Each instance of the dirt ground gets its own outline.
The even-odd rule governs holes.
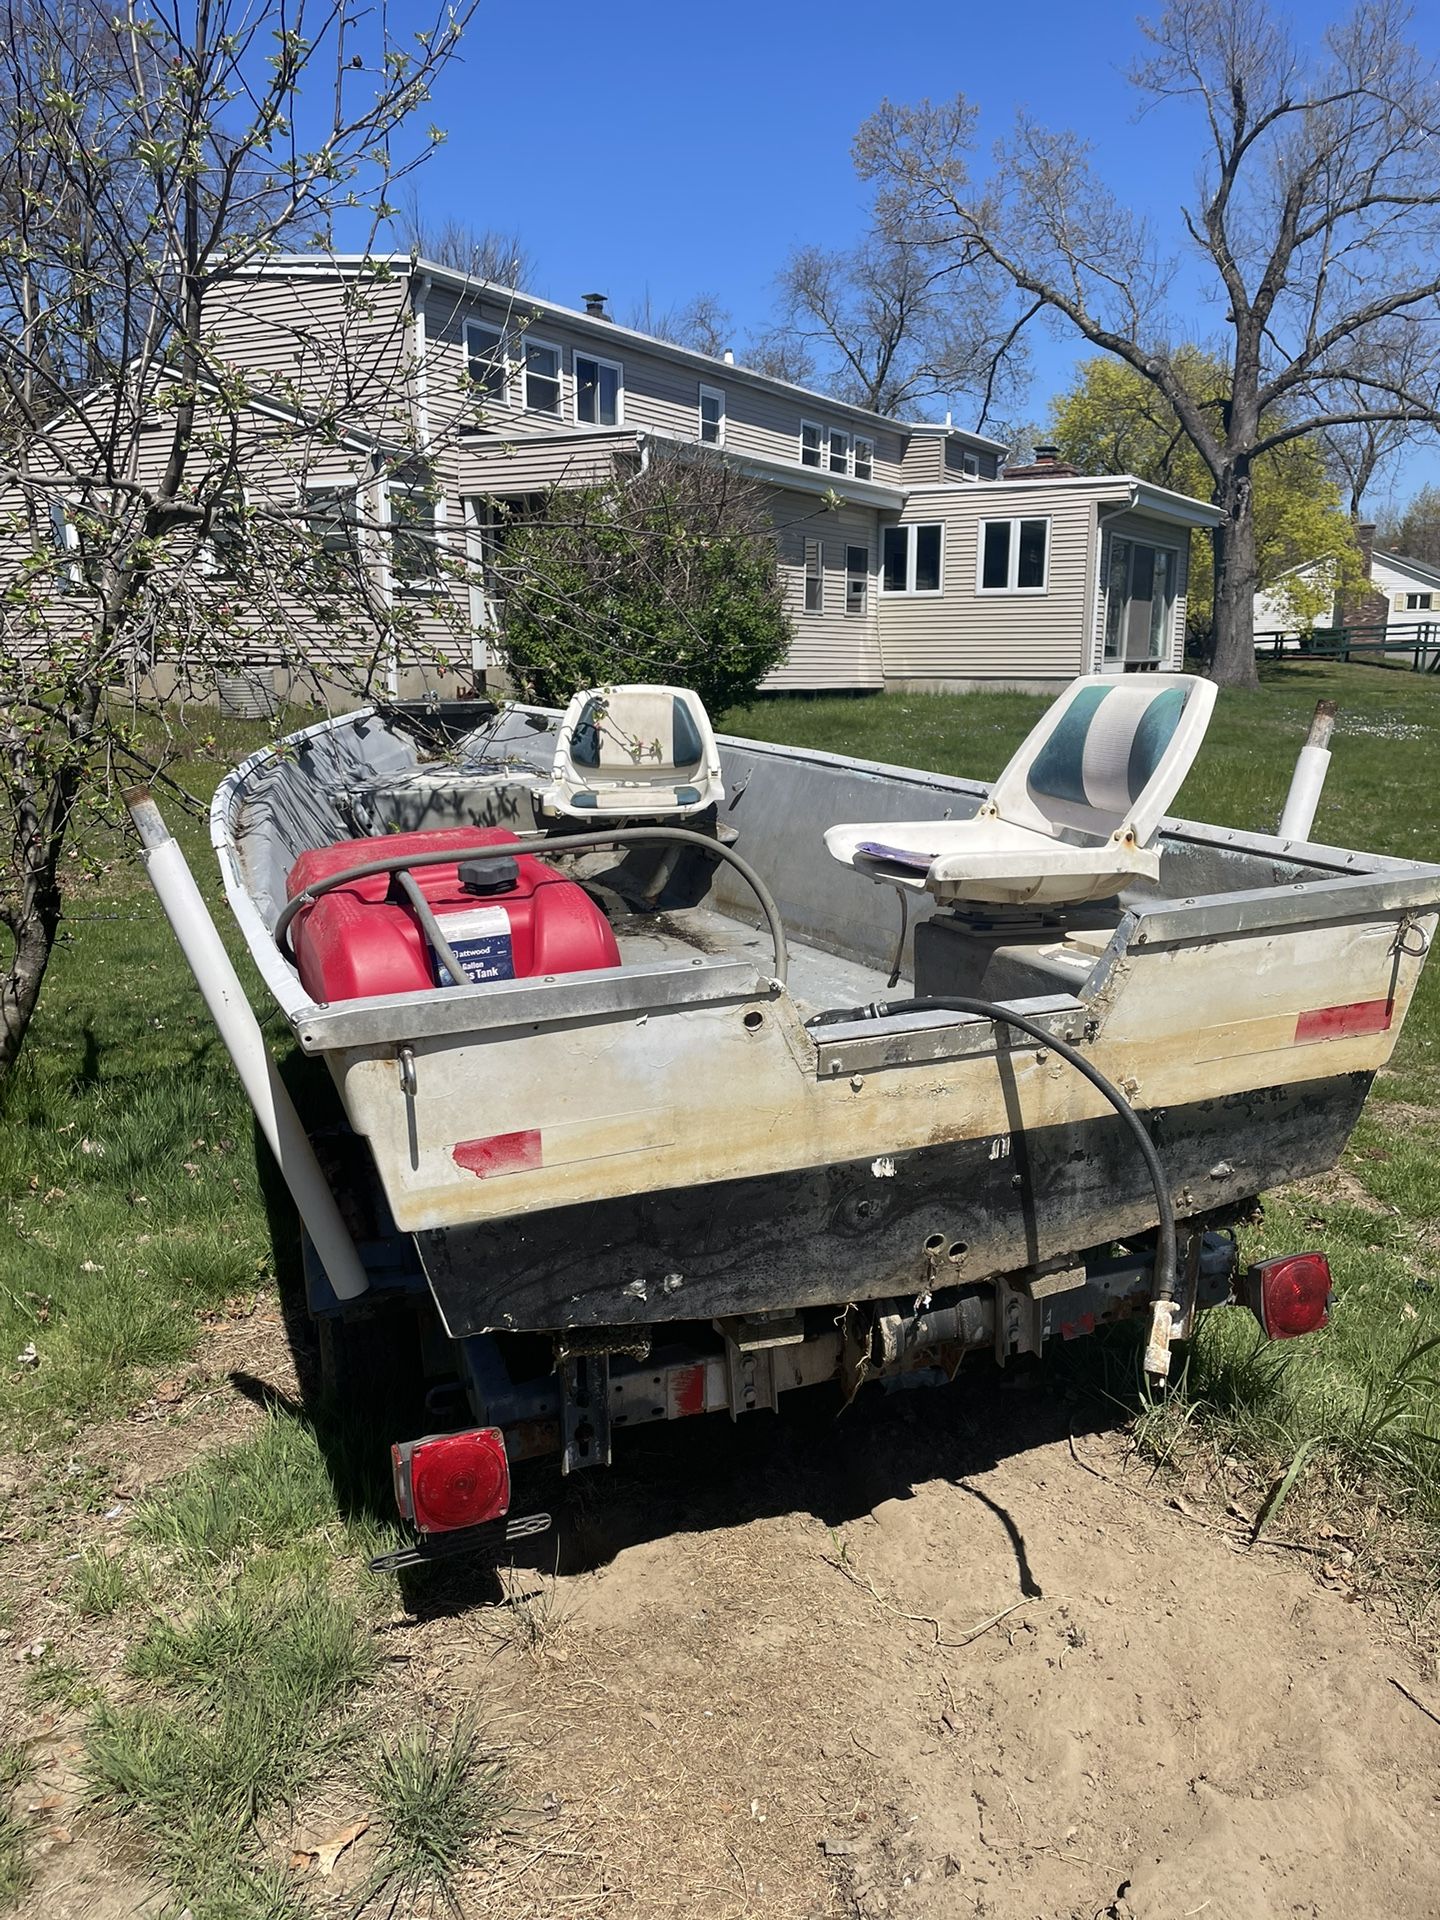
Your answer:
[[[1317,1554],[1241,1549],[1237,1524],[1127,1462],[1123,1438],[1038,1385],[1007,1385],[982,1372],[945,1392],[893,1395],[834,1418],[828,1405],[626,1435],[615,1471],[521,1490],[554,1502],[561,1525],[499,1582],[461,1562],[411,1604],[397,1587],[383,1691],[439,1714],[470,1703],[512,1758],[517,1826],[461,1888],[463,1912],[493,1920],[892,1916],[917,1920],[1277,1920],[1429,1920],[1440,1908],[1440,1678],[1383,1619],[1323,1581]],[[96,1439],[117,1480],[255,1418],[253,1400],[216,1392],[227,1363],[292,1394],[289,1356],[274,1320],[235,1331],[190,1378],[205,1401],[187,1419],[185,1399]],[[44,1853],[29,1912],[49,1915],[154,1912],[143,1882],[118,1868],[81,1819]],[[67,1824],[69,1729],[60,1723],[39,1797]],[[41,1583],[15,1623],[16,1640],[54,1624]],[[334,1810],[295,1809],[318,1832]],[[344,1872],[325,1901],[344,1911]]]

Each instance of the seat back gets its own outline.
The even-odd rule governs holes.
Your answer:
[[[572,698],[559,727],[551,785],[544,796],[545,807],[565,815],[691,815],[719,802],[724,796],[718,752],[706,708],[694,692],[673,687],[637,684],[580,691]]]
[[[1076,678],[1024,742],[991,789],[990,803],[1002,819],[1054,835],[1067,828],[1105,839],[1127,828],[1141,847],[1151,844],[1203,741],[1216,697],[1215,684],[1194,676],[1160,673],[1122,676],[1095,675]]]

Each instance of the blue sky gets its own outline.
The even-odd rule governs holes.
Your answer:
[[[850,167],[850,139],[883,96],[902,101],[964,93],[981,107],[983,142],[1003,134],[1020,105],[1050,125],[1073,126],[1092,142],[1098,172],[1113,185],[1132,183],[1135,205],[1178,236],[1178,208],[1190,189],[1198,148],[1169,111],[1136,120],[1138,97],[1123,76],[1141,46],[1134,2],[1029,0],[1022,6],[833,0],[739,0],[706,9],[646,0],[612,0],[604,7],[557,0],[520,9],[485,4],[465,39],[462,61],[439,84],[432,113],[449,140],[417,178],[427,215],[519,232],[539,263],[532,291],[578,306],[583,291],[604,290],[618,318],[647,295],[659,310],[712,291],[735,316],[737,335],[768,317],[775,269],[797,241],[840,246],[863,230],[868,195]],[[1025,415],[1043,423],[1050,394],[1065,385],[1078,348],[1037,332],[1031,341],[1036,373]],[[1395,485],[1399,499],[1440,474],[1440,447],[1409,455]],[[1303,3],[1289,10],[1298,34],[1315,37],[1336,10]],[[1195,332],[1210,332],[1219,315],[1196,303]]]

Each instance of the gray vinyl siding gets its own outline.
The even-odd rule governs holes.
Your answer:
[[[256,408],[238,414],[238,465],[248,505],[274,508],[276,522],[301,516],[301,488],[355,488],[359,499],[360,548],[373,575],[383,577],[385,558],[380,487],[369,452],[360,447],[332,445],[323,434],[308,432]],[[222,576],[195,577],[196,547],[181,534],[165,542],[159,567],[189,568],[197,606],[222,603],[235,627],[235,663],[288,671],[337,684],[358,664],[347,649],[354,635],[337,638],[333,624],[317,617],[310,603],[279,591],[262,606],[228,598]],[[450,617],[437,617],[417,601],[415,651],[463,670],[471,665],[474,652],[465,587],[453,584],[454,610]],[[435,478],[444,503],[440,518],[441,545],[464,553],[464,526],[452,463],[436,462]],[[160,481],[170,444],[169,432],[140,432],[134,478],[141,485]],[[200,412],[190,470],[198,477],[206,470],[203,449],[212,444],[229,447],[229,415]],[[58,594],[42,610],[46,623],[62,633],[91,618],[89,597]],[[78,419],[70,418],[57,429],[56,454],[63,464],[74,447],[80,466],[88,443]],[[0,548],[0,581],[14,575],[28,548],[12,540]],[[2,495],[0,512],[10,512],[15,495]],[[28,640],[27,652],[39,645],[38,636]]]
[[[847,508],[835,513],[816,513],[816,501],[810,495],[778,495],[773,505],[777,534],[777,557],[794,635],[787,661],[763,682],[765,690],[879,689],[883,684],[877,615],[879,544],[876,513],[871,509]],[[846,614],[846,546],[865,546],[870,557],[870,573],[864,615]],[[804,609],[804,564],[807,539],[821,543],[823,592],[821,612],[807,614]]]
[[[873,481],[899,485],[907,436],[902,427],[859,421],[838,404],[805,400],[783,389],[773,389],[723,362],[687,363],[652,350],[598,321],[584,327],[535,312],[519,300],[509,307],[487,299],[466,300],[434,290],[426,297],[427,381],[432,432],[442,431],[448,409],[476,416],[475,402],[465,400],[464,325],[469,318],[503,330],[507,328],[561,348],[562,392],[559,416],[524,410],[520,375],[514,377],[508,404],[490,403],[480,416],[486,429],[518,437],[577,431],[574,360],[577,352],[619,362],[623,369],[622,423],[627,429],[648,431],[693,441],[699,440],[699,389],[702,384],[726,395],[725,450],[743,457],[799,464],[802,419],[845,431],[874,443]],[[843,490],[844,476],[835,475],[836,486]]]
[[[217,334],[225,364],[255,372],[257,391],[321,412],[331,410],[347,422],[377,435],[414,436],[413,351],[404,278],[387,276],[345,280],[299,275],[282,277],[242,276],[213,288],[207,300],[207,326]]]
[[[1114,534],[1178,551],[1177,589],[1167,652],[1160,664],[1168,670],[1179,671],[1183,665],[1191,536],[1191,530],[1138,513],[1108,514],[1102,506],[1100,513],[1098,565],[1094,568],[1091,605],[1092,637],[1085,671],[1096,672],[1105,671],[1104,651],[1105,601],[1110,539]]]
[[[933,595],[879,594],[879,630],[885,679],[927,682],[994,678],[1010,681],[1067,679],[1087,670],[1092,622],[1091,555],[1095,510],[1093,498],[1055,489],[1017,488],[998,482],[988,486],[972,484],[915,495],[892,524],[942,524],[942,592]],[[981,593],[976,589],[980,524],[988,518],[1046,518],[1050,521],[1047,585],[1040,594]]]
[[[458,457],[459,488],[463,495],[496,497],[542,493],[557,486],[583,487],[603,483],[614,475],[617,461],[638,459],[637,439],[632,429],[621,429],[590,435],[564,434],[525,440],[484,439],[462,444]]]

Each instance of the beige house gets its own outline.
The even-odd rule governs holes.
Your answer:
[[[577,311],[421,261],[318,255],[274,260],[211,292],[209,314],[220,358],[247,376],[250,410],[263,440],[267,419],[334,418],[347,424],[319,465],[294,477],[295,495],[344,541],[347,515],[381,531],[363,550],[385,594],[434,596],[427,552],[463,552],[475,582],[457,627],[435,624],[434,643],[462,678],[481,684],[498,663],[494,639],[501,612],[484,589],[485,562],[510,514],[558,485],[581,484],[643,462],[655,446],[703,446],[734,462],[766,487],[795,635],[790,655],[766,684],[775,690],[1052,686],[1082,672],[1180,663],[1190,532],[1219,518],[1209,506],[1126,476],[1081,477],[1046,455],[1002,478],[1003,444],[957,428],[891,419],[616,324],[595,294]],[[395,449],[415,449],[412,476],[395,480]]]

